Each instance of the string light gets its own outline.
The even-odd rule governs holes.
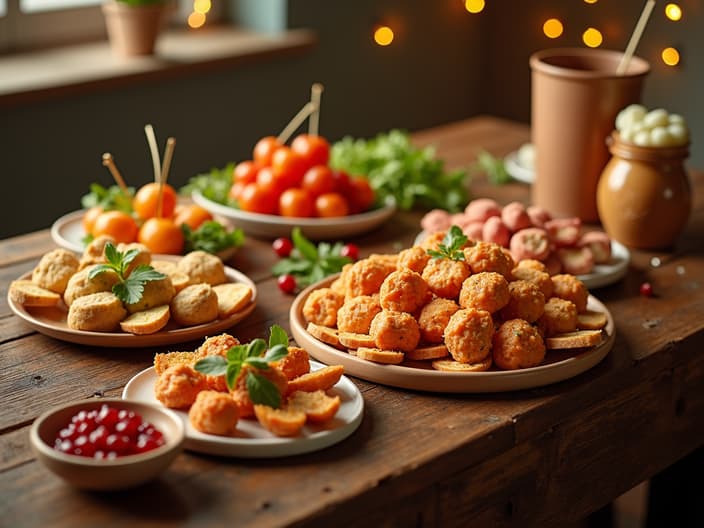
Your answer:
[[[465,9],[469,12],[474,14],[479,13],[484,9],[485,5],[485,0],[465,0],[464,5],[465,3]]]
[[[665,14],[667,18],[673,21],[679,21],[682,17],[682,10],[678,4],[671,3],[666,5],[665,10]]]
[[[193,11],[188,17],[187,22],[190,28],[196,29],[201,27],[205,24],[206,18],[205,14]]]
[[[598,47],[602,44],[603,40],[602,33],[598,30],[591,27],[584,31],[582,38],[585,45],[589,47],[594,48]]]
[[[662,50],[661,56],[664,63],[669,66],[673,66],[677,65],[680,61],[680,54],[674,47],[669,47]]]
[[[197,13],[207,14],[211,8],[211,0],[194,0],[193,5],[193,11]]]
[[[383,25],[376,28],[373,37],[375,42],[380,46],[386,46],[390,45],[393,41],[394,37],[394,33],[392,29],[388,26]]]
[[[557,38],[562,35],[563,31],[563,25],[560,19],[552,18],[545,21],[543,25],[543,33],[549,38],[553,39]]]

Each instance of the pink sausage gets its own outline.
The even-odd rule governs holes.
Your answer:
[[[563,218],[551,220],[545,223],[544,228],[547,231],[551,241],[558,247],[572,247],[576,245],[581,233],[581,220],[576,216],[571,218]]]
[[[503,207],[501,214],[502,221],[511,232],[515,232],[533,225],[524,205],[520,202],[514,201]]]
[[[510,240],[510,249],[512,254],[517,262],[524,259],[529,259],[544,260],[550,252],[550,243],[547,232],[543,229],[530,227],[521,230],[513,234]]]
[[[545,209],[539,206],[529,206],[526,210],[531,222],[534,227],[544,227],[546,222],[552,219],[552,217],[549,212]]]
[[[450,215],[447,211],[440,209],[433,209],[424,215],[421,221],[421,228],[425,231],[429,233],[446,230],[451,226],[450,221]]]
[[[591,231],[583,234],[578,241],[577,246],[580,247],[587,247],[591,250],[594,257],[594,262],[598,264],[607,263],[611,260],[611,241],[608,235],[602,231]]]
[[[482,240],[488,242],[493,242],[507,248],[509,245],[511,234],[508,227],[504,223],[498,216],[488,218],[484,223],[482,230]]]
[[[495,200],[487,198],[479,198],[469,202],[465,209],[465,213],[467,216],[469,221],[479,221],[483,222],[493,216],[501,216],[501,208]]]

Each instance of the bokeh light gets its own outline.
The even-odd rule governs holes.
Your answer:
[[[680,54],[674,47],[669,47],[662,50],[661,56],[664,63],[669,66],[673,66],[677,65],[680,61]]]
[[[599,47],[603,41],[603,37],[600,31],[591,27],[584,31],[582,38],[583,41],[586,46],[593,48]]]
[[[594,4],[598,1],[596,0],[584,0],[585,3],[592,4]]]
[[[197,13],[207,14],[211,8],[211,0],[194,0],[193,5],[193,11]]]
[[[394,34],[392,29],[387,26],[380,26],[375,29],[374,34],[374,40],[378,45],[382,46],[386,46],[391,44],[394,38]]]
[[[562,35],[564,29],[561,20],[554,18],[552,18],[545,21],[543,25],[543,32],[547,37],[552,39],[557,38]]]
[[[665,14],[667,18],[673,21],[679,21],[682,17],[682,11],[679,5],[674,3],[666,4],[665,10]]]
[[[202,27],[205,23],[206,18],[205,14],[197,12],[192,12],[188,17],[187,22],[190,27],[195,29]]]
[[[473,13],[479,13],[484,9],[485,5],[485,0],[465,0],[465,8],[468,12]]]

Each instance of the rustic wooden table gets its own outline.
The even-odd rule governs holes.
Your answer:
[[[570,380],[537,389],[490,395],[440,395],[390,388],[353,378],[367,402],[363,422],[352,436],[335,446],[310,454],[272,460],[237,460],[184,452],[161,478],[135,490],[101,494],[75,491],[38,464],[28,445],[28,429],[36,416],[55,404],[88,397],[119,396],[127,380],[149,365],[159,349],[105,349],[62,342],[37,333],[10,312],[6,299],[9,282],[34,267],[41,254],[54,247],[47,230],[0,241],[0,524],[8,526],[111,526],[125,524],[171,526],[268,526],[348,526],[561,525],[578,520],[704,444],[704,306],[704,173],[693,172],[694,208],[688,228],[672,253],[634,252],[626,278],[594,292],[612,311],[617,330],[616,344],[605,360],[589,371]],[[414,134],[417,145],[434,144],[449,168],[467,166],[482,148],[498,156],[510,152],[530,137],[526,126],[482,116]],[[268,242],[250,239],[229,263],[256,280],[260,298],[253,314],[230,331],[244,341],[260,336],[274,322],[288,329],[288,309],[293,298],[280,293],[268,270],[275,259]],[[364,254],[395,251],[410,244],[418,230],[418,214],[400,214],[380,229],[356,240]],[[472,185],[473,195],[529,201],[528,187],[518,182],[496,187],[477,177]],[[639,296],[639,285],[646,280],[653,284],[654,298]],[[655,255],[662,263],[655,268],[650,261]]]

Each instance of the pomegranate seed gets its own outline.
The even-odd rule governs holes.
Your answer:
[[[343,245],[340,251],[340,255],[344,257],[348,257],[354,261],[357,261],[359,256],[359,249],[357,245],[350,243]]]
[[[284,258],[289,256],[293,248],[293,245],[290,239],[281,237],[274,240],[271,246],[278,256]]]
[[[285,293],[291,293],[295,290],[296,286],[296,280],[294,276],[289,274],[286,274],[279,276],[277,280],[278,286],[281,291]]]
[[[652,284],[648,282],[645,282],[641,284],[640,289],[640,294],[643,296],[648,297],[652,297],[654,293],[653,290]]]

